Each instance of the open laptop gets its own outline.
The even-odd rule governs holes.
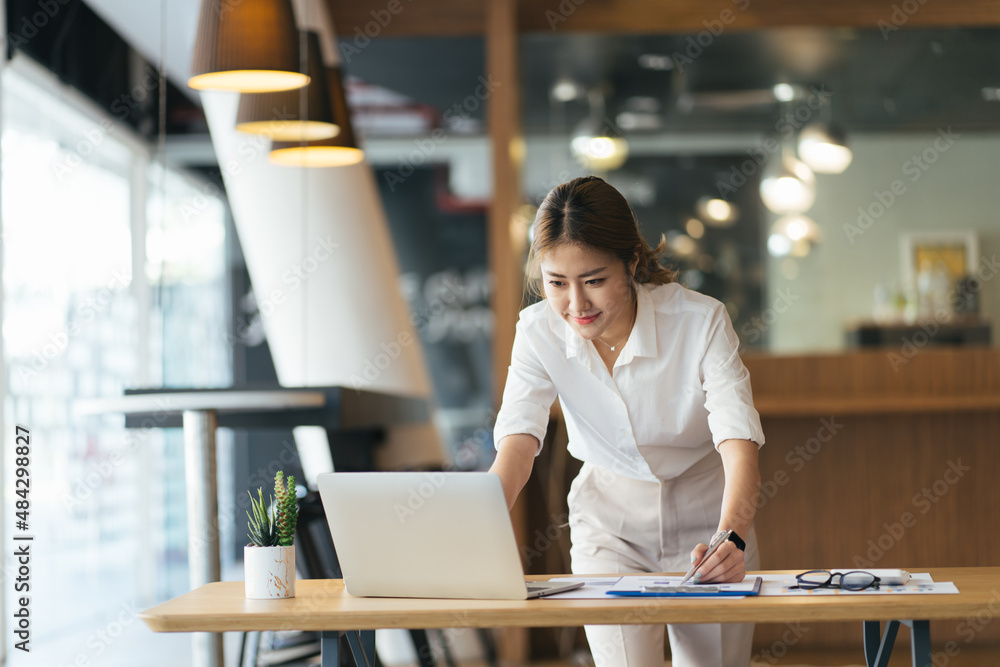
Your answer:
[[[528,599],[579,588],[584,582],[526,582],[499,476],[483,472],[375,472],[371,473],[338,472],[319,474],[317,483],[348,593],[355,596],[490,599]]]

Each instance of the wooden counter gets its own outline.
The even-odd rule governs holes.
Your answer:
[[[767,441],[761,452],[762,487],[756,522],[764,569],[822,567],[898,567],[916,571],[939,567],[1000,565],[1000,542],[995,515],[1000,509],[1000,375],[1000,350],[987,348],[918,349],[885,348],[834,355],[788,356],[744,356]],[[856,634],[855,626],[818,626],[802,639],[802,645],[847,645]],[[784,627],[760,626],[754,643],[762,648],[779,639]],[[941,623],[931,631],[936,643],[958,638],[958,623]],[[990,623],[979,634],[980,641],[1000,643],[1000,623]]]

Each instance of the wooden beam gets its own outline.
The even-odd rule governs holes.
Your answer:
[[[491,147],[493,190],[488,216],[488,261],[494,283],[491,304],[495,317],[495,328],[493,344],[494,402],[499,407],[506,378],[523,287],[519,258],[511,233],[513,219],[521,200],[521,167],[523,151],[520,105],[520,80],[516,15],[517,9],[516,0],[488,0],[489,10],[486,39],[486,78],[494,87],[486,108],[487,124]]]
[[[588,32],[642,34],[670,33],[679,34],[699,32],[719,20],[727,31],[799,26],[842,27],[881,29],[927,27],[979,27],[1000,25],[1000,4],[994,0],[955,0],[945,3],[926,0],[842,0],[835,2],[816,0],[517,0],[519,32]],[[334,22],[341,37],[395,37],[485,35],[488,3],[459,0],[354,0],[347,2],[328,0]]]
[[[680,34],[722,29],[728,31],[799,26],[846,27],[888,30],[938,26],[1000,26],[1000,4],[994,0],[961,0],[945,3],[936,3],[925,0],[840,0],[834,3],[823,0],[643,0],[549,0],[545,2],[521,0],[519,16],[521,31],[557,31],[648,34]]]
[[[520,307],[523,286],[519,253],[512,235],[512,220],[521,202],[520,175],[523,152],[523,141],[520,120],[520,98],[516,12],[516,0],[491,0],[489,4],[488,28],[486,39],[486,71],[483,77],[492,84],[487,105],[487,121],[492,151],[493,193],[488,222],[489,265],[494,282],[492,304],[495,320],[493,349],[494,393],[495,403],[499,405],[509,363],[518,311]]]
[[[494,404],[499,407],[506,379],[522,292],[519,248],[512,235],[512,220],[521,201],[520,183],[523,142],[520,118],[520,78],[518,58],[517,0],[486,0],[486,70],[483,75],[491,85],[486,111],[492,154],[493,194],[488,216],[488,260],[493,282],[491,306],[495,320],[492,349]],[[524,662],[528,656],[528,631],[523,628],[508,628],[500,634],[499,655],[505,661]],[[525,540],[525,492],[511,511],[516,540],[520,546]]]
[[[328,0],[332,19],[339,37],[359,39],[385,37],[449,36],[484,35],[486,21],[486,3],[481,1],[454,0]]]

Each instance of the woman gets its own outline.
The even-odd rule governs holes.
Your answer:
[[[529,275],[541,278],[545,300],[521,311],[505,390],[494,433],[498,454],[491,471],[499,475],[509,507],[525,484],[542,443],[553,399],[559,397],[569,436],[568,452],[585,463],[569,490],[572,571],[577,574],[685,571],[701,557],[714,532],[732,529],[736,534],[701,565],[694,578],[698,583],[741,582],[746,570],[760,567],[753,522],[755,493],[759,490],[758,449],[765,439],[753,404],[749,376],[738,354],[739,343],[724,307],[718,301],[681,287],[659,262],[665,243],[652,250],[641,236],[633,212],[622,195],[599,177],[584,177],[558,186],[548,194],[536,217],[529,261]],[[745,624],[670,625],[668,629],[674,667],[744,667],[749,664],[753,626]],[[663,667],[663,625],[637,626],[586,626],[586,634],[597,666]]]

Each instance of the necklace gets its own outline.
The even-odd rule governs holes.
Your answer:
[[[600,342],[609,348],[613,353],[619,345],[627,340],[630,334],[626,334],[626,336],[614,345],[610,345],[604,341],[600,337],[595,339]]]
[[[629,330],[623,338],[614,345],[609,344],[598,337],[596,340],[600,342],[609,348],[613,352],[623,343],[628,339],[631,333],[632,325],[633,327],[635,319],[637,312],[637,307],[634,307],[629,327]]]

